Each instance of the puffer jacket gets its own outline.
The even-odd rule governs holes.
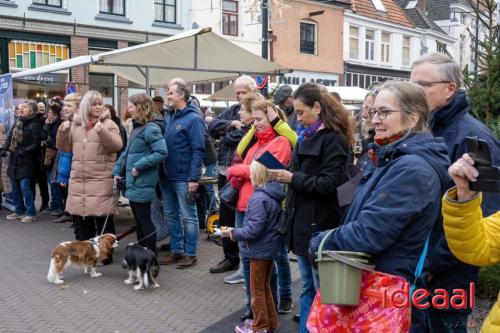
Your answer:
[[[40,145],[45,136],[43,131],[43,127],[38,119],[37,115],[36,115],[28,119],[22,120],[18,118],[15,126],[17,126],[18,122],[23,122],[23,138],[21,142],[19,142],[14,152],[11,152],[9,159],[9,163],[7,171],[8,176],[12,179],[21,179],[35,176],[36,172],[40,167]],[[10,131],[4,146],[4,150],[9,150],[12,140],[14,130],[14,126]]]
[[[113,176],[119,176],[124,163],[126,162],[125,170],[126,184],[125,196],[132,202],[145,203],[152,202],[155,195],[155,190],[159,177],[159,165],[167,156],[167,147],[160,128],[154,121],[145,125],[145,128],[139,130],[138,125],[134,124],[134,131],[142,131],[130,141],[129,145],[120,156],[113,170]],[[133,168],[137,169],[139,176],[133,178],[132,173]]]
[[[285,197],[283,185],[275,182],[271,182],[263,186],[256,187],[252,196],[250,199],[248,208],[245,214],[242,228],[237,228],[232,230],[232,238],[236,241],[245,241],[243,246],[240,247],[241,255],[254,259],[262,259],[273,260],[278,256],[284,237],[278,232],[278,220],[281,202]]]
[[[481,207],[482,199],[481,193],[467,202],[456,202],[456,188],[449,190],[442,200],[442,209],[444,229],[447,241],[450,249],[455,256],[462,261],[472,265],[485,266],[500,263],[500,210],[492,215],[483,218]],[[497,301],[483,324],[481,331],[483,333],[489,333],[500,332],[500,306],[498,300]]]
[[[102,126],[98,132],[93,128],[85,129],[81,119],[76,113],[69,129],[63,130],[63,125],[60,126],[57,134],[56,145],[58,149],[67,152],[72,150],[73,154],[66,209],[71,215],[84,216],[106,216],[109,210],[111,215],[117,213],[116,201],[113,197],[113,183],[112,170],[116,161],[116,153],[122,149],[122,142],[118,127],[110,118],[110,113],[104,110],[100,119]]]
[[[292,156],[292,151],[288,139],[282,136],[278,136],[271,126],[269,128],[261,132],[256,132],[257,140],[249,149],[243,161],[243,163],[232,166],[226,172],[228,180],[230,180],[234,177],[241,177],[243,180],[242,186],[239,190],[239,194],[236,209],[240,212],[245,212],[251,196],[252,196],[254,189],[250,179],[250,165],[252,161],[258,158],[266,151],[270,152],[275,157],[286,167],[290,164]]]

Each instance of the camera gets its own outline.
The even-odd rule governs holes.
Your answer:
[[[122,177],[116,177],[118,178],[114,178],[113,187],[113,193],[125,192],[126,188],[126,179]]]
[[[478,171],[479,174],[476,182],[470,182],[470,189],[474,191],[491,192],[500,192],[500,167],[492,165],[490,150],[487,141],[472,137],[466,137],[465,141],[466,143],[468,153],[474,161],[475,167]]]

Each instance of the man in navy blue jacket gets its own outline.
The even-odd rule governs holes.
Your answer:
[[[205,154],[205,126],[197,108],[188,103],[190,96],[189,91],[184,83],[177,82],[169,85],[168,98],[171,106],[165,115],[165,132],[164,136],[170,153],[165,161],[163,170],[164,174],[160,183],[166,217],[171,236],[171,253],[165,258],[160,259],[160,264],[172,264],[177,263],[177,268],[181,269],[194,266],[197,262],[196,255],[199,242],[199,224],[197,214],[195,195],[198,188],[198,182],[201,176],[202,161]]]
[[[412,64],[411,81],[421,86],[426,92],[431,112],[429,119],[431,129],[434,136],[444,138],[448,148],[448,155],[452,163],[459,159],[467,151],[464,139],[468,137],[476,137],[487,141],[491,152],[491,159],[494,165],[500,165],[500,144],[493,133],[482,123],[469,114],[469,105],[464,91],[460,90],[462,82],[462,73],[457,63],[448,56],[436,53],[421,57]],[[431,236],[428,262],[427,277],[428,288],[431,292],[439,288],[447,289],[451,296],[453,289],[469,290],[469,282],[475,282],[477,278],[478,268],[461,262],[450,252],[443,230],[442,221],[437,221]],[[450,308],[443,310],[429,309],[429,325],[431,333],[436,332],[467,332],[467,319],[470,309],[464,310],[457,310]],[[500,195],[492,193],[483,193],[483,199],[482,208],[485,216],[491,215],[500,209]],[[449,187],[455,186],[450,179]]]

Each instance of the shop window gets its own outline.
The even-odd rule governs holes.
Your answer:
[[[99,11],[100,13],[107,14],[125,16],[125,0],[100,0],[100,4]]]
[[[215,82],[214,85],[214,93],[215,93],[220,90],[229,85],[230,83],[230,81],[222,81],[220,82]]]
[[[109,104],[114,105],[113,101],[114,99],[114,74],[94,73],[89,73],[89,88],[100,92],[104,99],[103,104]]]
[[[300,22],[300,53],[307,54],[316,55],[316,24],[309,22]]]
[[[62,8],[62,0],[33,0],[33,4],[46,6]]]
[[[172,23],[176,23],[176,0],[155,0],[155,21],[161,22]]]
[[[230,0],[222,0],[222,33],[225,35],[238,36],[238,1]]]
[[[66,45],[43,43],[19,41],[15,40],[9,42],[9,69],[27,69],[39,67],[45,65],[52,64],[69,58],[69,49]]]
[[[197,84],[195,90],[197,95],[198,94],[211,94],[211,83],[204,83],[202,84]]]

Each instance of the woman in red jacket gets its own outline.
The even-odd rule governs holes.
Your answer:
[[[275,157],[286,167],[290,164],[292,156],[292,148],[289,141],[286,137],[280,135],[273,129],[270,119],[274,119],[277,114],[284,122],[286,120],[283,114],[269,101],[257,101],[252,106],[252,117],[256,130],[256,140],[251,147],[247,149],[246,153],[243,158],[243,162],[227,169],[226,174],[227,178],[233,187],[239,190],[239,195],[236,210],[235,228],[242,228],[245,214],[249,200],[252,195],[254,190],[250,178],[250,165],[252,161],[260,157],[265,151],[269,151]],[[241,257],[246,290],[248,313],[250,308],[250,294],[249,277],[250,273],[249,258]]]

